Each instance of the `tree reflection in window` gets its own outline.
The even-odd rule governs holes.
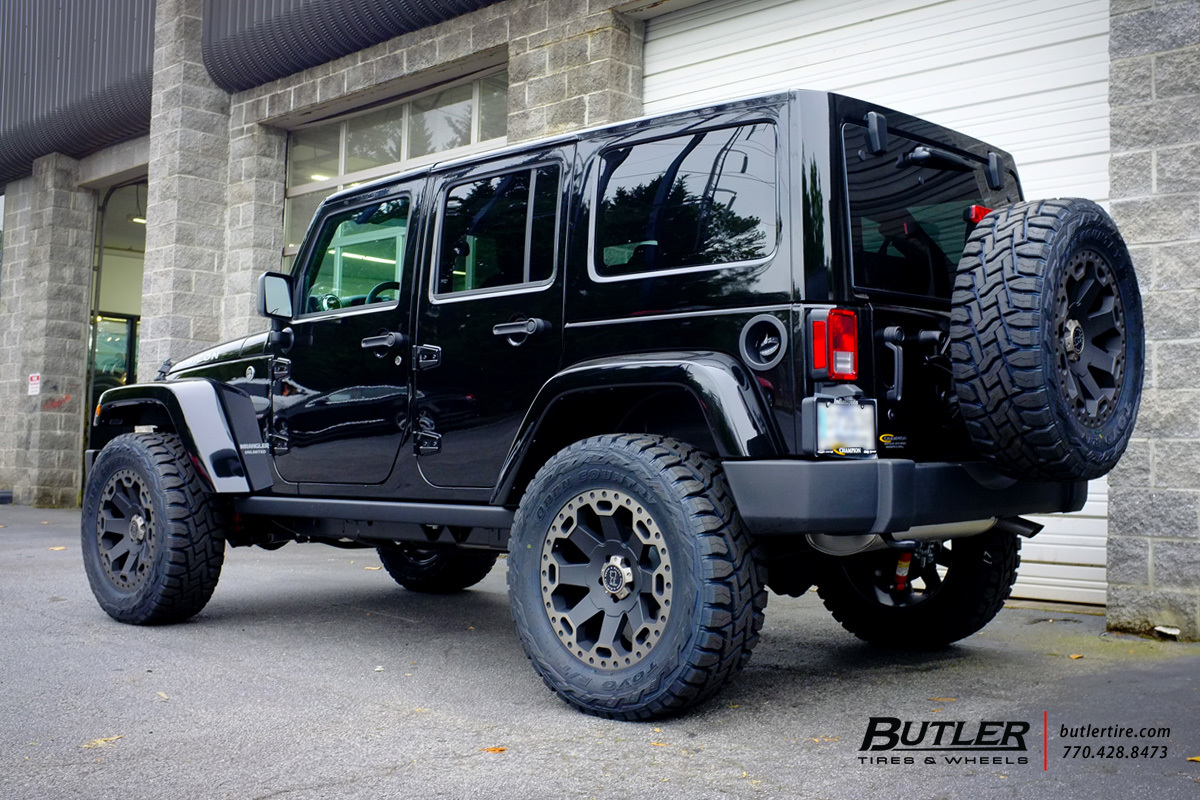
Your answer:
[[[776,139],[773,125],[759,124],[702,132],[614,149],[603,154],[596,227],[596,270],[602,276],[615,276],[652,271],[750,261],[768,256],[774,249],[778,227],[776,191]]]

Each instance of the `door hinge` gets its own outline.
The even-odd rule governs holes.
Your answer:
[[[287,359],[276,358],[271,363],[271,374],[272,380],[284,380],[290,378],[291,372],[291,361]]]
[[[420,371],[435,368],[441,364],[442,352],[441,347],[430,345],[415,345],[413,348],[413,364],[416,370]]]
[[[287,453],[290,449],[290,443],[286,432],[281,433],[270,433],[267,438],[272,455],[282,455]]]
[[[416,431],[414,434],[414,450],[417,455],[430,455],[439,453],[441,449],[441,435],[431,431]]]

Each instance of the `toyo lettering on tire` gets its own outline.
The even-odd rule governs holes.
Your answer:
[[[1014,477],[1061,481],[1097,478],[1110,471],[1126,448],[1139,408],[1144,364],[1143,316],[1137,282],[1126,245],[1106,211],[1087,199],[1064,199],[1019,203],[990,212],[972,231],[958,266],[952,302],[951,355],[956,392],[969,435],[981,454],[1000,470]]]
[[[759,567],[719,465],[697,449],[668,437],[629,434],[593,437],[564,448],[542,467],[521,499],[510,541],[508,580],[511,605],[517,633],[537,672],[562,699],[586,713],[617,719],[645,719],[677,713],[712,696],[744,666],[757,642],[767,598]]]
[[[200,611],[208,602],[217,586],[224,555],[224,513],[218,497],[208,490],[177,435],[161,433],[135,433],[116,437],[99,454],[88,477],[83,497],[81,537],[84,566],[93,592],[102,609],[118,621],[134,624],[160,624],[184,621]]]
[[[377,551],[382,564],[395,581],[410,591],[437,594],[458,592],[478,583],[490,572],[498,557],[498,553],[409,544],[377,547]]]

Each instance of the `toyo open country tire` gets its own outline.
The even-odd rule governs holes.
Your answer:
[[[113,439],[97,456],[86,485],[83,500],[81,538],[84,566],[93,592],[102,609],[118,621],[133,624],[162,624],[184,621],[203,609],[216,588],[224,558],[224,521],[216,497],[207,490],[178,437],[172,434],[126,434]]]
[[[499,553],[407,544],[379,547],[377,551],[382,564],[396,582],[410,591],[437,594],[458,592],[478,583],[490,572],[498,557]]]
[[[650,435],[617,434],[588,438],[563,449],[544,465],[525,492],[515,518],[510,547],[508,578],[511,606],[517,633],[537,672],[562,699],[588,714],[635,721],[673,714],[711,697],[743,667],[757,642],[767,596],[751,544],[718,465],[698,450],[674,439]]]
[[[979,535],[934,543],[924,558],[915,552],[909,574],[912,583],[905,592],[888,591],[897,567],[898,552],[890,549],[873,551],[852,556],[828,559],[824,575],[818,582],[818,592],[825,605],[843,627],[861,639],[879,646],[918,650],[940,648],[979,631],[999,613],[1017,576],[1020,543],[1015,533],[995,529]]]
[[[1110,471],[1126,448],[1138,412],[1144,365],[1143,317],[1139,292],[1127,246],[1106,212],[1093,202],[1080,198],[1018,203],[989,213],[971,233],[959,264],[952,301],[951,354],[956,392],[969,435],[984,457],[1008,476],[1061,481],[1097,478]]]

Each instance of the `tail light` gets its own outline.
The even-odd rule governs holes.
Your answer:
[[[832,309],[827,312],[815,312],[811,318],[811,368],[814,373],[827,372],[815,377],[826,377],[831,380],[856,380],[858,371],[858,328],[856,312],[849,309]]]
[[[812,322],[813,333],[812,337],[812,370],[826,370],[828,363],[828,347],[827,324],[825,320],[819,319]]]
[[[991,213],[992,209],[978,205],[971,205],[966,210],[964,214],[965,219],[972,224],[978,225],[987,214]]]
[[[853,380],[857,378],[858,356],[858,344],[857,321],[855,312],[847,309],[833,309],[828,314],[829,336],[829,378],[833,380]]]

